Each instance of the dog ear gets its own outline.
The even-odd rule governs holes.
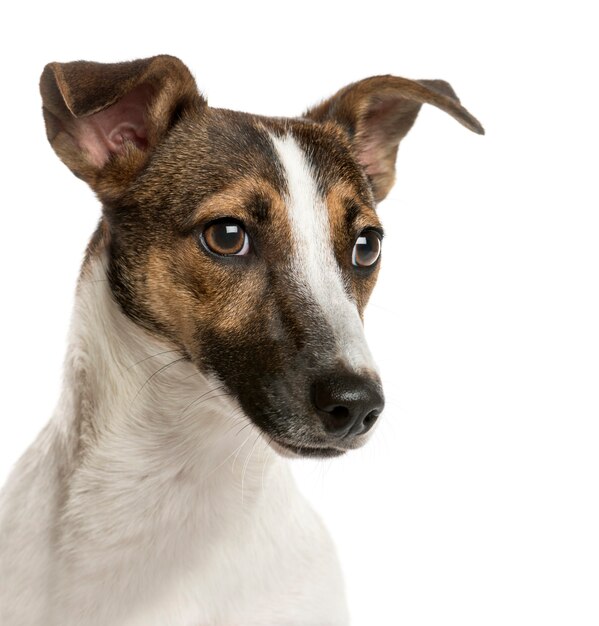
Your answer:
[[[399,143],[411,128],[423,103],[432,104],[446,112],[475,133],[484,134],[483,127],[461,104],[453,89],[447,82],[439,80],[428,80],[416,81],[388,75],[371,77],[347,86],[319,105],[308,110],[303,116],[319,122],[334,122],[341,125],[348,134],[358,160],[364,168],[371,182],[376,202],[385,198],[395,181],[395,163]]]
[[[40,80],[40,85],[47,136],[56,153],[75,174],[87,182],[104,199],[119,196],[140,171],[152,151],[178,119],[192,110],[200,111],[207,104],[199,93],[192,75],[184,64],[175,57],[163,55],[129,62],[109,64],[80,61],[68,63],[50,63],[45,67]]]

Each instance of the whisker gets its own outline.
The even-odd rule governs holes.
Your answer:
[[[241,450],[249,440],[251,437],[251,433],[244,441],[243,443],[238,449],[233,461],[231,469],[232,473],[234,473],[234,470],[237,459],[239,454]]]
[[[240,418],[245,414],[242,408],[238,408],[233,411],[229,417],[234,419],[234,423],[225,431],[224,435],[226,435],[237,426],[238,426],[241,420]],[[246,420],[244,427],[250,423]]]
[[[207,391],[203,393],[199,396],[190,402],[181,412],[180,417],[193,405],[197,402],[204,398],[209,394],[220,389],[226,388],[222,385],[219,385],[214,388]],[[216,397],[230,396],[230,393],[226,393],[215,396]],[[208,401],[214,398],[207,398]]]
[[[134,363],[126,368],[126,371],[128,371],[132,368],[148,360],[164,354],[176,352],[181,352],[177,349],[172,349],[174,350],[166,350],[146,357]]]
[[[196,366],[196,371],[192,373],[181,379],[181,381],[185,381],[196,376],[201,376],[206,383],[210,382],[209,378]]]
[[[240,450],[245,444],[249,439],[251,435],[248,435],[247,439],[243,442],[234,450],[222,461],[215,466],[210,472],[204,476],[200,484],[201,484],[211,476],[215,472],[221,467],[234,455],[238,454]]]
[[[203,373],[199,370],[196,371],[191,374],[180,380],[185,381],[189,379],[199,375],[203,377],[205,379],[203,380],[208,380]]]
[[[232,397],[232,394],[228,393],[222,393],[220,394],[215,395],[208,397],[207,397],[201,402],[198,405],[194,410],[198,410],[204,403],[209,402],[215,399],[228,397]],[[185,409],[180,413],[180,418],[183,417]],[[185,408],[190,408],[188,407],[192,405],[187,405],[189,406]],[[194,404],[193,402],[190,404]]]
[[[252,423],[249,419],[246,424],[235,434],[235,437],[239,436],[240,433],[247,427],[252,425]]]
[[[263,494],[264,492],[264,477],[266,465],[268,459],[268,455],[266,453],[264,456],[264,460],[262,468],[261,477],[261,490]],[[273,440],[273,437],[270,435],[268,435],[269,441],[264,444],[269,447]]]
[[[161,367],[150,376],[143,384],[140,388],[131,402],[131,406],[133,404],[139,395],[142,391],[153,378],[168,368],[177,363],[187,360],[187,357],[183,356],[170,362],[165,365]]]
[[[242,471],[241,482],[241,498],[242,508],[244,505],[244,492],[245,476],[250,459],[253,453],[260,436],[260,434],[258,433],[249,454],[246,458]]]

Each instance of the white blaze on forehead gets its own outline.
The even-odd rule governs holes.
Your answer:
[[[287,184],[286,203],[293,240],[292,260],[294,273],[299,288],[304,289],[309,297],[318,304],[333,331],[341,360],[352,369],[377,370],[365,340],[362,325],[356,305],[349,297],[344,287],[342,275],[334,254],[332,234],[326,202],[318,190],[313,171],[303,151],[290,134],[280,138],[270,135],[285,173]]]

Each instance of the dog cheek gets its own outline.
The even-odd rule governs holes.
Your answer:
[[[352,295],[361,318],[363,318],[364,312],[376,283],[380,269],[380,262],[376,266],[368,276],[354,278],[351,284]]]
[[[244,326],[239,325],[234,329],[225,327],[220,324],[203,324],[196,334],[197,345],[201,346],[200,359],[207,368],[216,372],[233,391],[242,397],[250,387],[255,388],[251,391],[259,392],[257,381],[264,381],[261,386],[278,375],[284,366],[285,359],[277,344],[269,339],[263,324],[251,323]]]
[[[173,282],[170,275],[163,266],[154,260],[149,264],[148,275],[145,283],[147,291],[147,300],[151,313],[151,317],[157,320],[160,327],[168,329],[170,335],[175,337],[180,343],[187,347],[189,338],[193,336],[194,326],[190,312],[193,308],[194,300],[193,295]]]
[[[239,385],[232,377],[239,372],[252,372],[255,381],[257,371],[268,373],[280,366],[280,344],[284,334],[281,324],[277,319],[272,300],[268,293],[265,277],[257,270],[236,271],[232,268],[204,265],[204,271],[195,275],[193,286],[187,285],[187,289],[193,293],[192,302],[185,302],[189,324],[192,328],[188,341],[191,345],[190,353],[207,368],[212,370],[230,381],[232,385]]]

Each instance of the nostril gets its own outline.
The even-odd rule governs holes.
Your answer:
[[[380,414],[378,411],[371,411],[365,418],[363,424],[364,422],[365,431],[371,428],[374,424],[378,418]]]
[[[331,431],[336,431],[344,428],[347,426],[350,416],[350,412],[348,408],[344,406],[336,406],[331,409],[333,410],[327,411],[329,414],[327,421]]]
[[[330,412],[333,417],[340,419],[346,419],[349,415],[349,411],[347,407],[341,406],[335,406]]]

